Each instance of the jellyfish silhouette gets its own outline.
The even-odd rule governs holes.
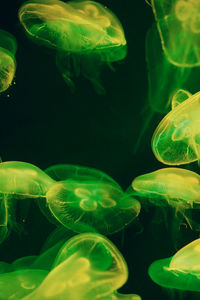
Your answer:
[[[170,165],[178,165],[185,164],[199,160],[200,154],[200,132],[199,128],[200,120],[199,116],[200,110],[199,100],[200,98],[200,91],[190,97],[185,101],[181,103],[177,106],[169,113],[164,117],[157,127],[153,135],[152,140],[152,149],[154,154],[158,160],[165,164]]]
[[[167,58],[171,63],[180,67],[192,67],[200,65],[200,40],[199,42],[200,25],[199,20],[200,16],[199,1],[191,0],[162,1],[159,0],[151,0],[152,7],[156,20],[158,29],[160,36],[163,49],[165,54]]]
[[[200,292],[199,278],[200,272],[200,265],[199,261],[200,253],[200,239],[196,239],[181,249],[173,256],[169,258],[158,260],[152,263],[148,271],[149,275],[154,282],[159,285],[166,288],[181,290],[188,291],[193,291]]]
[[[15,55],[17,48],[17,43],[15,37],[11,34],[3,30],[0,30],[0,93],[5,91],[8,89],[12,82],[15,74],[16,68],[16,64]]]
[[[30,198],[45,197],[47,192],[54,181],[46,174],[41,170],[35,166],[31,164],[22,162],[9,161],[0,163],[0,242],[2,242],[7,236],[9,232],[9,227],[14,227],[14,200]]]
[[[127,52],[126,41],[122,26],[116,16],[106,7],[94,1],[70,1],[66,3],[58,0],[32,0],[24,3],[19,10],[19,20],[30,38],[37,43],[52,48],[56,51],[56,58],[57,66],[67,84],[73,88],[74,86],[72,79],[73,75],[78,76],[82,73],[85,77],[91,81],[97,92],[103,93],[104,89],[99,79],[100,75],[100,69],[105,63],[109,64],[113,62],[121,60],[125,58]],[[70,71],[73,66],[74,72]]]

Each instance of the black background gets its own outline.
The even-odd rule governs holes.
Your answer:
[[[18,21],[17,10],[24,1],[6,0],[1,3],[0,14],[0,28],[8,31],[14,35],[18,42],[18,50],[16,56],[17,68],[14,85],[5,93],[0,96],[0,154],[3,161],[22,161],[31,163],[43,169],[58,163],[78,164],[99,169],[107,173],[120,183],[123,188],[127,188],[135,176],[164,167],[155,158],[151,150],[151,136],[162,115],[155,115],[148,128],[137,152],[134,154],[134,146],[144,123],[145,117],[141,112],[146,106],[149,111],[146,101],[148,88],[147,79],[147,71],[145,59],[145,35],[154,20],[151,7],[146,4],[144,0],[112,0],[98,1],[110,8],[118,17],[123,25],[128,45],[128,54],[126,59],[122,62],[114,64],[115,73],[106,66],[101,77],[106,91],[106,95],[97,95],[88,81],[82,77],[75,79],[76,91],[72,94],[62,78],[56,66],[54,55],[44,47],[39,46],[28,40]],[[169,224],[162,222],[157,227],[152,224],[154,209],[145,212],[142,208],[138,221],[119,233],[109,237],[120,250],[128,263],[129,271],[129,280],[120,291],[124,293],[137,293],[145,300],[179,299],[182,295],[191,299],[198,299],[200,295],[192,293],[182,293],[164,290],[151,281],[147,272],[149,266],[154,260],[171,256],[176,252],[173,232],[170,230],[174,217],[168,219]],[[31,208],[25,218],[24,230],[25,234],[12,233],[8,239],[0,246],[0,260],[10,262],[22,256],[38,254],[47,236],[55,228],[43,216],[33,202]],[[196,237],[196,234],[187,229],[184,237],[179,239],[178,244],[179,248]],[[18,223],[22,222],[19,216]]]

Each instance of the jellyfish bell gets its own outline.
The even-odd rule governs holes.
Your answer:
[[[45,173],[53,179],[51,180],[60,181],[71,180],[75,181],[78,180],[78,181],[83,183],[89,181],[107,182],[117,186],[117,188],[121,188],[118,184],[113,178],[102,171],[96,169],[78,165],[66,164],[59,164],[48,167],[46,170],[45,168]],[[52,214],[49,210],[49,209],[46,203],[46,199],[38,199],[37,203],[41,211],[44,215],[49,221],[57,226],[58,226],[62,225],[58,221]]]
[[[17,43],[15,37],[9,33],[3,30],[0,30],[0,93],[4,92],[8,89],[12,82],[15,74],[16,68],[16,64],[15,55],[17,48]]]
[[[1,211],[0,222],[0,243],[8,236],[9,231],[8,227],[15,227],[17,226],[14,215],[15,215],[15,200],[31,198],[36,198],[45,197],[47,192],[51,185],[55,182],[50,177],[41,170],[35,166],[31,164],[22,162],[13,161],[9,161],[0,163],[0,207]]]
[[[126,282],[128,274],[127,266],[122,256],[115,246],[108,240],[104,237],[97,234],[88,233],[77,235],[66,242],[61,248],[55,260],[51,271],[39,287],[22,300],[53,299],[51,300],[64,299],[66,296],[72,300],[80,299],[81,300],[99,299],[106,300],[129,299],[136,299],[129,297],[132,295],[124,295],[118,294],[116,290],[122,286]]]
[[[130,223],[134,219],[136,218],[140,210],[140,205],[138,201],[125,193],[118,185],[110,183],[93,180],[83,181],[70,179],[63,181],[59,181],[52,186],[47,193],[46,197],[48,206],[53,216],[64,226],[76,232],[93,232],[95,231],[106,234],[111,234],[120,230]]]
[[[28,35],[37,43],[47,46],[56,50],[56,60],[57,66],[66,82],[73,85],[72,79],[71,64],[74,66],[74,74],[77,78],[80,74],[81,69],[84,76],[90,80],[99,92],[103,91],[103,88],[99,81],[100,69],[104,62],[110,63],[124,59],[127,53],[126,41],[122,26],[116,16],[110,10],[99,3],[92,1],[70,1],[66,3],[58,0],[39,1],[35,0],[24,3],[19,10],[19,18],[21,23]]]
[[[51,166],[44,170],[46,174],[52,178],[54,180],[59,181],[63,181],[69,179],[84,181],[96,179],[95,180],[106,182],[109,182],[119,186],[115,180],[113,178],[102,171],[97,169],[78,165],[68,164],[59,164]]]
[[[150,198],[153,203],[157,205],[165,205],[164,202],[173,206],[193,207],[194,203],[200,204],[200,176],[194,172],[187,170],[179,168],[164,168],[156,171],[139,176],[134,179],[132,183],[132,187],[141,197]]]
[[[190,97],[185,101],[180,104],[176,107],[161,120],[154,133],[152,139],[152,149],[154,154],[158,160],[165,164],[170,165],[178,165],[190,163],[199,160],[200,154],[200,132],[199,128],[200,120],[199,116],[200,110],[200,106],[199,102],[200,96],[200,91]]]
[[[170,233],[174,247],[179,247],[179,245],[182,234],[186,228],[199,232],[200,230],[199,221],[200,197],[200,176],[194,172],[188,170],[177,168],[164,168],[153,172],[136,177],[132,183],[133,196],[141,202],[141,206],[146,210],[150,208],[153,215],[153,220],[151,223],[152,228],[155,232],[159,227],[154,228],[155,224],[163,223]]]
[[[200,65],[199,52],[199,35],[200,31],[199,20],[200,11],[199,6],[199,1],[187,0],[168,1],[152,0],[152,7],[155,17],[162,45],[163,50],[169,62],[179,67],[184,67],[189,68],[194,67]]]
[[[163,287],[188,291],[192,291],[199,292],[200,290],[199,277],[200,279],[200,263],[199,259],[200,255],[200,239],[196,239],[196,240],[187,245],[181,249],[172,257],[155,261],[151,265],[149,268],[148,273],[152,280],[159,285]]]

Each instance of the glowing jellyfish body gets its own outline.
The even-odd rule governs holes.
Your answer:
[[[55,49],[57,52],[57,65],[61,72],[65,80],[69,85],[73,85],[71,77],[70,63],[69,56],[73,54],[73,59],[75,75],[79,76],[81,70],[84,76],[91,81],[99,92],[103,91],[103,88],[99,82],[100,65],[104,62],[110,63],[124,59],[127,51],[126,46],[126,41],[122,27],[118,19],[110,10],[99,3],[92,1],[70,1],[66,3],[58,0],[36,1],[29,1],[23,4],[19,11],[19,18],[21,23],[30,37],[36,42]]]
[[[148,93],[146,102],[142,107],[142,111],[139,117],[140,125],[142,122],[142,127],[139,132],[139,136],[136,142],[135,147],[135,152],[141,146],[142,142],[142,138],[145,137],[152,123],[155,118],[156,114],[164,114],[168,113],[171,109],[171,103],[175,93],[179,90],[187,88],[191,90],[196,89],[196,86],[198,86],[198,82],[193,78],[199,78],[199,74],[194,74],[194,70],[190,68],[181,68],[171,64],[167,59],[163,53],[158,32],[155,24],[148,30],[146,36],[145,49],[146,55],[146,59],[148,75]]]
[[[168,114],[167,114],[159,124],[154,133],[152,139],[152,149],[157,159],[163,163],[169,165],[179,165],[189,163],[194,161],[199,160],[200,154],[200,116],[199,118],[200,112],[200,91],[190,97],[185,101],[176,107]]]
[[[174,256],[166,259],[163,259],[153,262],[148,271],[149,275],[154,282],[163,287],[183,290],[188,291],[195,291],[200,292],[200,258],[200,239],[197,239],[184,247],[177,252]]]
[[[156,20],[164,52],[167,58],[171,63],[181,67],[192,67],[200,65],[200,40],[199,36],[200,30],[200,21],[199,23],[200,14],[199,1],[189,0],[178,0],[174,1],[170,0],[166,1],[152,0],[152,6],[153,10]]]
[[[72,180],[76,181],[77,180],[81,182],[85,182],[93,180],[100,182],[107,182],[116,185],[118,188],[119,186],[115,180],[105,173],[99,170],[82,166],[77,165],[65,164],[59,164],[51,166],[45,170],[45,173],[53,179],[53,180],[58,181]],[[46,199],[39,199],[39,201],[37,201],[39,207],[41,211],[50,222],[58,226],[60,226],[60,222],[57,221],[57,220],[52,214],[49,210],[46,204]]]
[[[43,270],[35,270],[27,269],[25,270],[21,270],[13,272],[6,273],[0,274],[0,299],[5,300],[14,299],[19,300],[24,298],[28,294],[33,292],[33,290],[37,288],[41,283],[47,275],[48,272]]]
[[[168,204],[173,206],[180,205],[180,206],[193,207],[193,203],[200,203],[200,176],[194,172],[188,170],[177,168],[165,168],[143,175],[137,177],[133,180],[132,185],[133,189],[139,194],[147,198],[150,198],[153,203],[157,205],[165,205],[165,199]]]
[[[15,74],[16,66],[15,55],[17,48],[17,43],[14,37],[9,33],[3,30],[0,30],[0,93],[5,91],[8,89],[12,82]]]
[[[150,173],[139,176],[134,179],[132,183],[132,188],[136,193],[135,198],[139,197],[143,207],[150,202],[156,207],[163,209],[159,213],[157,217],[159,222],[161,221],[167,221],[167,228],[170,224],[172,231],[173,237],[175,237],[174,242],[177,243],[179,238],[176,235],[179,231],[181,224],[184,224],[183,219],[185,219],[186,223],[193,229],[199,231],[199,222],[195,220],[194,214],[194,209],[199,209],[200,201],[200,176],[194,172],[188,170],[176,168],[164,168]],[[165,208],[167,207],[174,210],[174,219],[169,221],[168,213],[170,212]]]
[[[47,193],[46,197],[49,208],[54,217],[62,224],[66,227],[76,232],[80,232],[95,231],[107,234],[110,234],[119,231],[132,221],[139,214],[140,208],[139,202],[130,196],[125,194],[123,190],[118,186],[114,184],[92,180],[88,180],[84,182],[80,180],[68,180],[64,181],[61,181],[54,184]]]
[[[8,225],[12,227],[13,209],[13,203],[14,199],[21,199],[32,198],[45,197],[47,192],[54,181],[46,174],[41,170],[35,166],[31,164],[22,162],[6,162],[0,163],[0,241],[2,242],[8,234]]]
[[[78,235],[67,241],[61,249],[54,263],[52,270],[38,288],[22,300],[30,300],[49,299],[56,300],[68,298],[72,300],[82,300],[109,299],[107,300],[123,299],[123,296],[127,299],[136,299],[131,297],[131,295],[119,295],[116,291],[119,288],[126,282],[128,273],[126,264],[121,254],[111,242],[102,236],[95,234],[91,234],[87,233]]]

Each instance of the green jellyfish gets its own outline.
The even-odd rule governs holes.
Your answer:
[[[47,218],[51,222],[58,226],[62,225],[66,228],[78,233],[87,232],[98,232],[106,234],[111,234],[122,229],[134,220],[138,215],[140,211],[140,203],[128,194],[124,192],[116,181],[102,171],[81,166],[73,165],[61,164],[59,165],[51,166],[45,171],[52,179],[57,180],[50,188],[47,192],[46,199],[39,199],[38,204],[42,212]]]
[[[16,64],[15,55],[17,48],[17,44],[16,40],[13,35],[3,30],[0,30],[0,93],[5,91],[8,89],[12,82],[15,74],[16,68]]]
[[[195,90],[199,83],[198,84],[199,73],[196,74],[192,68],[181,68],[171,64],[167,59],[162,50],[158,31],[157,30],[155,22],[152,27],[148,31],[146,35],[145,50],[146,59],[148,75],[148,90],[147,99],[145,100],[139,117],[142,124],[141,129],[134,148],[136,152],[141,144],[142,144],[142,140],[146,135],[152,123],[156,116],[160,114],[164,114],[168,113],[171,109],[171,104],[175,93],[179,90],[184,89],[188,89],[192,91]]]
[[[70,179],[82,181],[84,182],[88,180],[96,180],[102,182],[107,182],[113,184],[115,184],[118,188],[119,186],[115,180],[105,173],[99,170],[92,168],[90,168],[83,166],[68,164],[59,164],[48,167],[44,172],[54,180],[57,181],[64,181]],[[46,198],[42,198],[37,201],[37,203],[41,211],[50,222],[58,226],[60,226],[61,225],[49,210],[46,204]]]
[[[45,196],[50,187],[54,182],[50,177],[41,170],[35,166],[31,164],[22,162],[12,161],[0,163],[0,242],[2,242],[7,236],[9,232],[9,227],[14,227],[14,200],[18,199],[45,197]]]
[[[178,165],[185,164],[199,160],[200,154],[200,132],[199,128],[200,120],[199,116],[200,110],[199,100],[200,98],[200,91],[190,97],[185,101],[181,103],[177,106],[169,113],[164,117],[157,127],[153,135],[152,140],[152,149],[154,154],[158,160],[165,164],[170,165]]]
[[[174,1],[170,0],[167,1],[153,0],[151,2],[161,40],[163,50],[168,60],[173,64],[180,67],[192,67],[200,65],[200,44],[199,40],[200,26],[199,20],[200,16],[199,1],[197,0],[178,0]]]
[[[173,256],[169,258],[158,260],[152,263],[148,271],[149,275],[154,282],[162,287],[175,289],[187,291],[193,291],[200,292],[199,278],[200,276],[200,265],[199,261],[200,253],[200,239],[196,239],[181,249]]]
[[[160,222],[164,222],[166,226],[172,233],[173,241],[175,245],[179,242],[181,225],[189,225],[190,228],[199,232],[200,228],[198,220],[196,220],[195,213],[200,209],[200,176],[194,172],[188,170],[177,168],[165,168],[139,176],[134,179],[132,183],[132,188],[134,192],[134,197],[139,199],[143,207],[148,207],[149,203],[160,210],[155,216],[156,223]],[[175,215],[172,220],[171,214]]]
[[[128,276],[128,272],[126,264],[122,256],[115,246],[108,240],[104,237],[97,234],[88,233],[75,236],[66,242],[60,250],[56,258],[51,271],[46,277],[37,289],[22,299],[25,300],[30,300],[49,299],[56,300],[68,298],[72,300],[93,300],[98,299],[106,300],[129,299],[140,300],[141,298],[136,295],[124,295],[118,294],[116,290],[122,286],[126,281]]]
[[[174,94],[172,98],[171,103],[172,111],[175,108],[180,104],[193,95],[191,93],[187,91],[182,89],[178,89]]]
[[[0,299],[5,300],[14,299],[18,300],[19,299],[24,299],[25,296],[32,292],[33,292],[33,290],[37,288],[45,278],[47,276],[48,272],[44,270],[43,270],[24,269],[26,270],[19,270],[17,271],[0,274]]]
[[[140,206],[139,202],[127,194],[117,185],[105,182],[100,182],[96,180],[90,180],[84,181],[71,179],[64,181],[60,181],[54,184],[49,190],[46,195],[47,204],[54,217],[64,226],[76,232],[82,232],[95,231],[106,234],[111,234],[120,230],[130,223],[134,219],[136,218],[140,210]]]
[[[99,80],[101,66],[105,63],[109,64],[126,58],[127,48],[123,28],[116,16],[106,7],[94,1],[70,1],[66,3],[58,0],[32,0],[24,3],[19,10],[19,19],[26,32],[31,39],[37,43],[54,49],[56,53],[56,58],[57,66],[67,84],[73,88],[73,83],[72,79],[73,75],[79,76],[81,71],[85,77],[90,80],[98,92],[102,93],[104,89]],[[74,69],[74,75],[71,71],[71,64]]]

